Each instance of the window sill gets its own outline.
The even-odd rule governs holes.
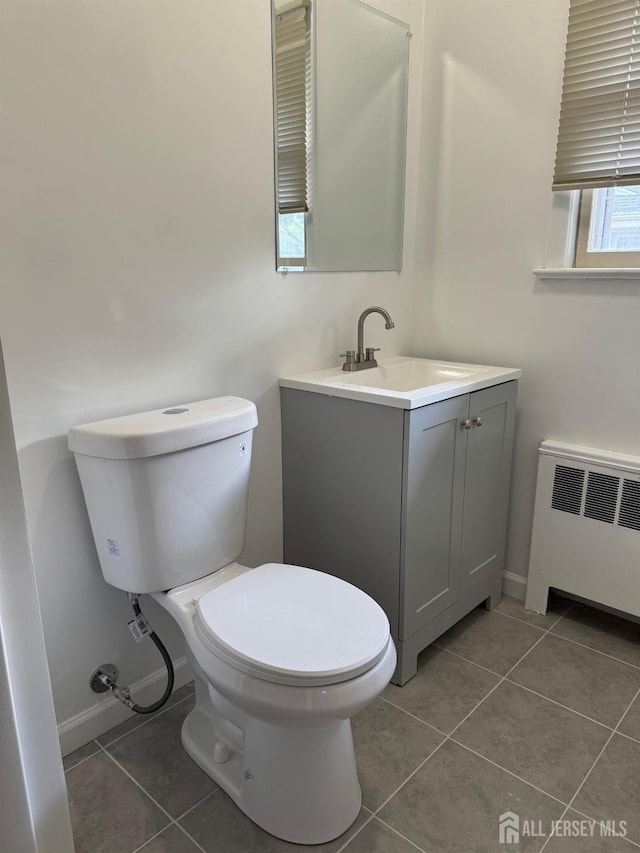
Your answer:
[[[564,268],[537,268],[533,270],[534,276],[541,280],[576,280],[576,279],[605,281],[640,280],[640,268],[586,268],[566,267]]]

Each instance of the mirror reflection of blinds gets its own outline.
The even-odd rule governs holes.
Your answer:
[[[309,10],[306,2],[293,2],[276,10],[274,31],[275,35],[275,89],[277,205],[279,213],[299,213],[308,211],[307,186],[307,82],[310,34],[308,20]]]
[[[640,184],[640,0],[571,0],[564,70],[564,78],[553,190]]]

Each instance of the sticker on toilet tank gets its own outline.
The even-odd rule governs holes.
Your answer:
[[[120,547],[118,541],[114,539],[108,538],[107,537],[106,541],[108,553],[114,556],[120,556]]]
[[[246,443],[247,442],[242,442],[239,447],[241,457],[246,455],[248,451],[248,447]]]

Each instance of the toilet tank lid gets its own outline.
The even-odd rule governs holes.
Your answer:
[[[174,405],[150,411],[102,420],[73,427],[68,432],[68,447],[74,453],[107,459],[134,459],[169,453],[213,442],[251,430],[258,425],[256,406],[248,400],[231,396],[225,396],[189,403]]]

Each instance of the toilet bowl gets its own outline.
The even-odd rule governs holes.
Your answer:
[[[195,675],[197,703],[183,724],[182,741],[187,752],[232,798],[251,819],[267,831],[288,841],[305,844],[322,844],[342,834],[355,820],[362,804],[349,718],[364,708],[384,689],[394,671],[396,655],[384,613],[369,597],[352,586],[328,575],[292,565],[270,564],[251,569],[235,563],[202,580],[152,597],[174,616],[186,639],[187,655]],[[340,638],[343,608],[349,606],[351,621]],[[277,599],[283,589],[288,594],[286,599],[259,603],[261,598]],[[355,644],[345,642],[345,634],[357,637]],[[254,623],[254,634],[248,638],[247,626]]]
[[[254,404],[238,398],[224,397],[74,427],[69,433],[69,446],[75,456],[103,575],[110,584],[135,594],[148,593],[173,616],[183,634],[196,685],[196,703],[183,724],[182,741],[187,752],[258,825],[279,838],[299,844],[323,844],[341,835],[356,819],[362,802],[349,719],[382,692],[395,669],[396,655],[385,614],[373,599],[347,582],[309,568],[273,563],[251,568],[235,562],[243,549],[253,427],[258,423]]]

